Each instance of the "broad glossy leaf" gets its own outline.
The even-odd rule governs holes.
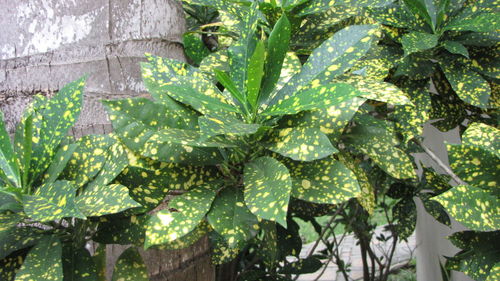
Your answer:
[[[58,238],[54,236],[46,236],[36,245],[31,249],[19,271],[16,275],[15,281],[49,280],[52,281],[63,281],[63,268],[61,259],[62,251],[62,245]]]
[[[369,99],[380,101],[388,103],[395,105],[411,105],[411,102],[406,94],[400,89],[394,85],[389,83],[375,80],[356,75],[352,75],[350,76],[342,77],[340,81],[347,83],[354,87],[358,91],[360,96],[364,98]]]
[[[439,36],[438,35],[421,32],[411,32],[404,35],[401,40],[402,45],[406,56],[412,53],[418,52],[434,48],[438,43]]]
[[[337,204],[358,196],[360,191],[360,187],[356,179],[355,174],[339,161],[335,160],[333,156],[327,158],[308,163],[300,162],[288,162],[286,163],[289,168],[292,179],[292,196],[310,202],[325,204]]]
[[[405,198],[397,203],[393,208],[392,211],[395,219],[397,219],[396,230],[398,235],[401,239],[406,240],[415,230],[417,218],[417,213],[416,206],[412,198]]]
[[[155,249],[166,250],[177,250],[186,248],[192,245],[201,239],[206,235],[213,230],[210,225],[210,224],[203,220],[196,228],[187,234],[182,237],[178,238],[175,240],[168,243],[157,246],[151,247]]]
[[[334,78],[346,71],[355,64],[356,60],[364,56],[375,39],[380,33],[377,27],[372,25],[358,25],[347,27],[338,32],[322,44],[311,54],[299,73],[292,77],[288,83],[281,89],[268,105],[273,105],[291,96],[296,92],[309,85],[313,87],[328,83]]]
[[[144,215],[133,215],[124,217],[120,214],[116,215],[112,215],[99,218],[99,221],[98,229],[92,238],[93,241],[103,244],[112,244],[129,245],[131,244],[141,246],[145,240],[145,225],[150,216],[146,214]]]
[[[68,217],[85,218],[84,214],[82,214],[75,203],[75,195],[76,187],[68,181],[55,181],[57,182],[45,184],[39,187],[33,195],[28,195],[23,198],[24,211],[31,218],[38,221],[49,221]]]
[[[424,168],[423,175],[425,179],[425,189],[430,189],[435,195],[440,194],[448,190],[453,187],[449,184],[449,183],[451,179],[452,178],[446,175],[441,175],[437,173],[433,170],[428,168]]]
[[[21,252],[17,252],[3,259],[0,259],[0,280],[11,281],[13,281],[17,272],[22,265],[24,261],[26,253],[25,254],[22,250]]]
[[[262,86],[262,90],[259,99],[261,102],[266,101],[278,82],[283,71],[287,71],[287,67],[282,67],[285,60],[289,46],[291,33],[291,25],[284,12],[283,14],[277,22],[269,36],[268,45],[268,50],[267,59],[265,67],[265,74]]]
[[[434,29],[436,21],[435,16],[433,17],[433,13],[429,10],[427,5],[428,1],[416,0],[404,0],[404,2],[416,18],[420,17],[424,19],[426,23]]]
[[[3,259],[12,253],[19,250],[30,247],[38,243],[38,241],[44,237],[43,230],[33,227],[23,227],[20,226],[9,229],[8,231],[0,231],[0,260]],[[1,227],[5,228],[4,226]]]
[[[221,137],[216,137],[206,140],[200,140],[201,136],[199,131],[170,128],[168,129],[160,130],[151,135],[150,139],[148,140],[147,145],[150,143],[167,143],[193,147],[230,147],[235,146]]]
[[[122,253],[116,262],[113,273],[111,281],[149,281],[147,268],[138,250],[134,247],[130,247]]]
[[[329,138],[332,142],[336,142],[343,132],[345,127],[350,121],[359,108],[366,100],[366,99],[356,97],[352,99],[339,104],[324,108],[319,108],[309,111],[304,111],[292,116],[286,116],[281,119],[282,127],[314,127],[319,128],[323,133],[327,134]]]
[[[295,114],[305,110],[309,110],[321,107],[323,108],[338,104],[360,95],[360,92],[350,85],[343,83],[334,83],[323,86],[317,85],[311,89],[300,91],[293,95],[279,101],[261,112],[262,115],[268,115],[272,116],[277,115],[282,115]]]
[[[174,209],[177,211],[162,210],[152,216],[147,225],[146,234],[145,248],[155,245],[159,245],[171,242],[186,235],[195,229],[200,223],[205,215],[209,210],[215,197],[219,185],[212,183],[208,183],[192,189],[186,193],[178,196],[171,200],[168,205],[170,209]]]
[[[451,223],[450,218],[447,211],[446,210],[439,202],[432,200],[423,200],[423,204],[427,213],[433,217],[439,222],[450,227],[451,227]]]
[[[13,148],[11,144],[9,135],[5,127],[3,112],[0,111],[0,177],[3,177],[6,181],[11,182],[16,186],[19,187],[21,186],[21,181],[19,167],[15,157]]]
[[[66,165],[69,161],[77,147],[78,147],[79,143],[72,143],[74,144],[64,145],[59,148],[53,159],[53,162],[51,163],[43,177],[44,183],[52,183],[56,181],[59,176],[66,167]]]
[[[280,273],[285,274],[302,274],[313,273],[319,270],[323,265],[323,263],[316,257],[312,256],[304,259],[300,259],[297,261],[291,263],[287,263],[280,271]]]
[[[491,90],[490,86],[486,80],[482,76],[468,68],[456,62],[442,62],[440,65],[449,83],[458,96],[464,101],[470,104],[481,108],[485,108],[489,107],[489,101]]]
[[[229,247],[241,247],[248,240],[255,236],[259,228],[258,222],[256,216],[250,212],[245,204],[242,191],[235,188],[225,188],[216,198],[210,211],[207,216],[208,221],[215,231],[224,237]]]
[[[75,248],[69,243],[65,243],[67,244],[63,244],[62,255],[63,270],[64,276],[64,281],[97,281],[97,271],[96,266],[88,250],[84,248]]]
[[[97,269],[97,280],[95,281],[106,281],[106,266],[107,268],[106,261],[106,245],[100,244],[99,244],[95,250],[95,252],[91,259],[93,259]]]
[[[259,18],[259,11],[254,2],[248,13],[245,15],[241,24],[242,28],[239,40],[228,49],[229,64],[230,70],[230,76],[233,81],[235,81],[236,86],[240,93],[246,93],[247,89],[246,85],[248,78],[248,68],[251,56],[254,52],[257,41],[255,35]]]
[[[215,75],[217,79],[218,82],[222,84],[227,91],[231,94],[233,98],[237,100],[241,106],[241,112],[244,113],[248,113],[247,100],[245,94],[247,93],[242,93],[236,86],[234,81],[232,80],[228,74],[217,69],[214,69]]]
[[[183,40],[184,48],[186,55],[192,60],[195,65],[199,65],[204,58],[210,54],[210,50],[206,47],[199,35],[192,33],[185,33],[183,36]]]
[[[286,227],[286,217],[292,184],[289,172],[285,165],[273,158],[265,156],[256,159],[246,164],[244,170],[244,183],[245,187],[244,192],[245,203],[253,214],[260,218],[277,222]]]
[[[109,185],[94,185],[86,188],[84,192],[76,198],[76,203],[81,212],[87,216],[101,216],[107,214],[114,214],[131,208],[142,207],[129,196],[129,192],[128,188],[119,184],[111,184]]]
[[[266,56],[266,51],[265,46],[263,41],[259,41],[256,45],[254,52],[251,57],[249,61],[248,70],[248,75],[246,83],[247,93],[247,99],[250,104],[252,108],[256,108],[259,97],[260,90],[263,77],[264,73],[264,64]],[[274,76],[279,77],[279,74]]]
[[[500,207],[498,203],[498,199],[489,192],[480,188],[473,186],[460,185],[452,188],[436,197],[432,198],[444,206],[451,216],[468,228],[472,230],[485,231],[492,231],[498,229],[500,225]]]
[[[123,146],[120,143],[116,142],[109,147],[106,151],[106,161],[102,169],[92,181],[86,187],[86,189],[92,189],[97,190],[101,189],[106,185],[110,183],[124,170],[128,163],[127,152]]]
[[[25,109],[24,113],[20,121],[17,125],[14,137],[14,150],[22,176],[22,184],[26,185],[30,179],[29,170],[30,170],[32,153],[33,137],[38,136],[39,128],[34,128],[33,119],[36,114],[33,108],[36,106],[37,96],[35,96],[34,100],[29,108]],[[0,182],[2,178],[0,175]],[[36,134],[33,132],[36,131]]]
[[[215,71],[216,69],[222,72],[230,72],[228,61],[229,61],[227,50],[223,49],[213,53],[204,58],[200,65],[199,70],[209,77],[211,77],[214,81],[215,77]]]
[[[285,57],[283,63],[280,75],[273,91],[269,95],[266,100],[261,99],[261,108],[266,109],[270,101],[272,101],[279,91],[279,90],[283,88],[293,76],[300,72],[302,65],[297,55],[293,52],[287,52]]]
[[[498,181],[500,178],[500,159],[494,154],[477,146],[465,144],[457,145],[448,144],[447,147],[450,166],[457,175],[460,178],[469,184],[482,188],[494,190],[498,188]]]
[[[33,148],[31,166],[30,172],[32,177],[31,179],[32,183],[50,164],[57,150],[56,149],[66,135],[69,128],[73,126],[79,116],[81,108],[83,96],[83,89],[85,84],[86,76],[64,86],[56,95],[46,102],[40,127],[40,135],[32,137]]]
[[[451,86],[442,72],[436,71],[432,78],[432,82],[440,95],[429,95],[431,99],[431,110],[430,115],[431,119],[436,119],[440,120],[431,124],[442,131],[448,131],[456,127],[463,122],[467,115],[465,108],[466,106],[462,100],[455,94]]]
[[[237,257],[241,250],[237,247],[233,248],[229,247],[226,241],[223,236],[214,231],[212,231],[209,235],[212,251],[211,260],[213,264],[218,265],[224,264],[233,260]]]
[[[204,116],[197,119],[200,127],[200,134],[201,138],[206,139],[210,138],[217,135],[248,135],[256,133],[261,126],[260,124],[249,124],[235,118],[229,117],[231,116],[219,117]]]
[[[388,76],[390,71],[395,65],[401,61],[402,57],[402,53],[399,48],[392,46],[381,45],[376,45],[369,50],[365,57],[361,59],[352,67],[350,71],[354,74],[363,76],[368,78],[368,77],[372,80],[377,80],[382,81]]]
[[[367,173],[351,155],[346,153],[339,154],[339,159],[355,176],[358,184],[360,188],[360,192],[358,193],[357,200],[364,209],[372,216],[376,207],[375,188],[371,183]]]
[[[339,151],[334,147],[333,147],[327,136],[322,132],[320,128],[288,128],[284,129],[276,130],[270,137],[264,145],[268,149],[297,161],[310,161],[324,158]]]
[[[387,0],[336,0],[332,2],[331,0],[319,0],[310,2],[307,6],[302,9],[299,14],[301,16],[313,14],[322,12],[326,9],[330,8],[332,6],[344,6],[360,8],[365,7],[378,7],[388,5],[393,1]]]
[[[491,281],[498,279],[498,275],[500,263],[500,252],[497,245],[497,242],[500,238],[500,231],[488,232],[463,231],[455,233],[449,237],[450,241],[456,246],[463,250],[459,252],[453,257],[449,258],[447,265],[450,269],[463,272],[473,279]]]
[[[494,154],[498,157],[500,157],[500,130],[494,127],[481,123],[471,123],[468,127],[462,136],[462,142],[465,144],[469,144],[473,145],[478,146]]]
[[[460,43],[455,41],[444,41],[443,43],[443,47],[448,51],[453,54],[458,54],[463,56],[467,58],[469,58],[469,53],[466,47]]]
[[[153,209],[161,203],[170,190],[189,190],[194,187],[214,180],[220,177],[219,171],[216,167],[204,166],[197,166],[183,165],[172,163],[155,163],[145,167],[131,166],[125,169],[121,175],[116,179],[119,183],[126,186],[130,191],[130,195],[132,199],[148,209]]]
[[[127,147],[137,152],[141,149],[152,133],[154,131],[169,128],[196,128],[198,115],[195,112],[180,105],[173,100],[168,107],[144,98],[129,99],[105,101],[103,103],[107,110],[110,119],[113,125],[114,130]]]
[[[464,31],[487,32],[492,32],[500,30],[500,21],[499,19],[500,15],[497,11],[497,13],[479,13],[463,16],[459,15],[444,26],[444,30]]]
[[[407,154],[399,148],[395,147],[398,143],[397,139],[395,138],[393,126],[390,122],[378,120],[366,115],[356,118],[358,125],[347,135],[348,143],[352,144],[358,149],[369,156],[378,166],[392,176],[399,179],[412,178],[416,178],[416,173],[411,160]]]
[[[275,268],[277,263],[278,257],[278,239],[277,226],[275,222],[265,220],[261,222],[261,227],[263,231],[263,235],[261,239],[260,247],[257,250],[257,254],[263,261],[267,268]]]

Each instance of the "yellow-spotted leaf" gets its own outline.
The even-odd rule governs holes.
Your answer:
[[[500,272],[500,251],[497,245],[500,238],[500,231],[485,232],[465,231],[453,233],[449,238],[449,239],[455,246],[461,249],[455,256],[450,258],[446,265],[449,269],[463,272],[467,275],[475,280],[480,280],[493,281],[497,280]]]
[[[119,257],[115,264],[111,281],[149,281],[147,268],[138,250],[134,247],[130,247],[123,252]]]
[[[65,86],[53,97],[46,102],[42,114],[42,120],[40,126],[40,135],[32,137],[32,157],[30,173],[32,177],[31,181],[33,181],[44,171],[48,168],[55,154],[60,143],[66,135],[68,130],[72,127],[77,120],[79,116],[81,108],[83,96],[83,90],[86,78],[84,77]]]
[[[262,105],[261,106],[262,110],[263,109],[267,108],[268,103],[274,98],[279,90],[284,87],[285,84],[295,75],[300,72],[302,65],[297,55],[293,52],[287,52],[285,57],[283,63],[278,81],[276,83],[275,87],[268,97],[262,95],[260,100]]]
[[[25,257],[24,253],[23,252],[19,252],[14,254],[3,259],[0,259],[0,280],[6,280],[10,281],[15,279],[15,276],[19,269],[22,265],[24,261]]]
[[[107,149],[106,154],[106,161],[103,167],[96,177],[86,186],[86,189],[96,189],[94,188],[100,189],[111,182],[124,170],[128,163],[127,154],[124,147],[120,143],[116,142]]]
[[[114,214],[131,208],[140,207],[142,206],[130,197],[128,188],[119,184],[111,184],[109,185],[94,185],[87,187],[83,193],[76,198],[76,203],[81,212],[87,216],[101,216],[107,214]]]
[[[237,246],[242,247],[246,241],[255,236],[259,228],[256,216],[250,212],[245,204],[242,191],[235,188],[226,188],[217,196],[210,211],[207,216],[208,221],[215,231],[224,237],[229,247],[233,248]]]
[[[360,8],[363,7],[378,7],[385,6],[393,2],[389,0],[333,0],[335,1],[329,0],[319,0],[308,3],[300,12],[299,15],[308,15],[313,14],[320,13],[329,8],[333,6],[344,6]]]
[[[302,111],[314,109],[319,107],[324,108],[339,104],[362,94],[356,90],[353,86],[343,83],[334,83],[323,86],[317,85],[317,87],[301,91],[278,101],[273,105],[266,108],[261,114],[273,116],[278,115],[289,115],[298,113]]]
[[[88,250],[84,247],[76,248],[69,243],[64,243],[62,251],[62,257],[64,280],[83,281],[97,281],[97,271],[96,266]]]
[[[399,144],[394,133],[394,125],[387,121],[379,120],[367,115],[362,115],[355,119],[358,125],[352,129],[350,133],[346,137],[347,142],[353,145],[359,150],[369,156],[376,164],[390,175],[396,178],[401,179],[409,178],[412,179],[416,178],[416,174],[412,161],[404,151],[395,146]]]
[[[209,211],[216,194],[216,190],[220,187],[218,184],[208,183],[194,188],[187,192],[172,199],[169,203],[169,209],[175,209],[175,211],[166,210],[162,210],[152,216],[147,225],[146,234],[145,249],[155,245],[159,245],[172,242],[186,235],[195,229],[200,223],[208,211]]]
[[[230,147],[235,146],[221,137],[214,137],[207,140],[200,140],[201,136],[199,132],[194,130],[185,130],[181,129],[169,128],[170,129],[161,130],[156,132],[152,135],[148,141],[148,145],[150,142],[157,143],[168,143],[181,145],[193,147]]]
[[[380,81],[372,80],[368,78],[362,76],[354,75],[349,76],[341,77],[340,81],[351,85],[359,91],[361,97],[365,98],[384,102],[395,105],[410,105],[412,104],[410,100],[406,94],[400,89],[394,85],[389,83]]]
[[[84,214],[82,214],[75,203],[75,193],[76,187],[67,181],[55,181],[57,182],[45,184],[39,187],[33,195],[28,195],[23,198],[24,211],[29,217],[35,220],[44,222],[68,217],[85,218]]]
[[[23,218],[19,214],[8,212],[4,213],[0,213],[0,232],[1,238],[3,236],[3,232],[5,232],[9,230],[13,227],[17,225],[22,219]]]
[[[304,111],[292,116],[286,116],[280,121],[282,127],[313,127],[320,128],[321,132],[326,134],[332,142],[336,142],[343,132],[345,127],[350,121],[359,108],[366,100],[366,99],[356,97],[352,99],[341,103],[337,105],[333,105],[325,108],[319,108],[308,111]]]
[[[207,139],[219,135],[248,135],[256,133],[261,126],[260,124],[249,124],[237,119],[230,116],[218,117],[203,116],[198,119],[198,121],[200,128],[200,135],[202,139]]]
[[[21,186],[21,181],[19,167],[15,157],[13,148],[11,144],[9,135],[5,127],[4,120],[3,112],[0,111],[0,178],[7,182],[12,182],[14,186],[19,187]]]
[[[260,218],[277,222],[286,227],[286,217],[292,184],[289,172],[285,165],[273,158],[265,156],[256,159],[246,164],[244,170],[244,183],[245,187],[244,192],[245,203],[252,213]]]
[[[236,247],[233,248],[229,247],[226,241],[223,236],[213,230],[209,235],[212,251],[211,260],[213,264],[218,265],[224,264],[233,260],[237,257],[241,250]]]
[[[379,34],[378,28],[373,25],[355,25],[344,28],[323,43],[311,54],[299,73],[292,77],[288,82],[276,95],[268,104],[271,106],[294,95],[298,91],[309,86],[313,88],[317,85],[328,83],[334,78],[346,71],[355,64],[356,60],[364,56],[369,49],[372,43]]]
[[[45,173],[42,177],[44,183],[53,183],[59,176],[65,168],[70,159],[73,155],[74,151],[78,148],[79,143],[74,143],[72,144],[64,145],[60,147],[54,157],[52,162]]]
[[[117,141],[108,135],[87,135],[78,140],[78,146],[73,153],[63,172],[61,177],[66,180],[71,181],[76,187],[83,186],[94,178],[103,168],[106,162],[107,152],[110,146],[117,142]]]
[[[174,163],[158,163],[145,167],[139,167],[131,166],[126,168],[123,172],[116,180],[121,184],[129,188],[132,199],[148,209],[153,209],[161,203],[169,191],[178,190],[189,190],[194,187],[210,182],[220,177],[219,171],[216,167],[206,166],[198,166],[182,165]]]
[[[356,177],[357,182],[360,188],[360,192],[358,193],[357,200],[364,209],[371,215],[373,214],[376,207],[375,189],[373,185],[372,185],[366,172],[354,159],[351,154],[343,153],[339,155],[339,159],[347,168],[353,172]]]
[[[324,158],[338,151],[331,143],[327,136],[318,128],[288,128],[284,129],[276,130],[271,136],[264,145],[268,149],[297,161],[310,161]]]
[[[435,34],[431,34],[422,32],[411,32],[404,35],[401,40],[403,47],[405,55],[406,56],[412,53],[418,52],[434,48],[438,43],[439,36]]]
[[[451,62],[447,61],[439,63],[450,85],[456,93],[463,101],[475,106],[482,108],[486,108],[489,107],[489,100],[491,92],[490,85],[481,75],[465,66],[453,61]]]
[[[192,245],[198,241],[206,235],[213,230],[209,223],[203,220],[196,228],[187,234],[175,240],[168,243],[157,246],[151,247],[155,249],[166,250],[177,250],[186,248]]]
[[[199,70],[203,72],[206,75],[212,78],[212,80],[215,80],[215,69],[216,69],[222,72],[229,72],[229,67],[228,63],[229,59],[227,55],[227,50],[223,49],[213,53],[204,58],[200,65]]]
[[[101,244],[110,244],[131,245],[131,244],[139,246],[143,245],[145,238],[145,225],[150,216],[148,214],[140,215],[124,216],[120,214],[115,215],[110,215],[100,218],[98,228],[95,234],[93,235],[92,240]]]
[[[7,231],[0,231],[0,261],[12,253],[32,246],[36,244],[43,238],[46,233],[42,233],[44,232],[38,228],[32,227],[22,227],[18,226]],[[2,224],[5,222],[4,218],[0,218],[2,220]],[[2,227],[7,228],[3,224]]]
[[[453,54],[458,54],[463,56],[468,59],[469,59],[469,53],[466,47],[462,44],[458,42],[454,41],[444,41],[442,45],[447,51]]]
[[[464,144],[458,145],[448,144],[447,146],[450,166],[457,175],[460,178],[469,184],[479,187],[493,190],[498,189],[498,181],[500,178],[500,158],[493,153],[480,147],[474,146],[475,145]]]
[[[299,199],[311,202],[325,204],[337,204],[358,196],[360,192],[360,187],[357,181],[354,173],[343,164],[332,157],[308,163],[300,162],[287,162],[292,178],[292,196]]]
[[[500,226],[500,206],[497,197],[493,195],[488,191],[471,185],[461,185],[452,188],[436,197],[432,198],[442,204],[452,217],[471,230],[484,231],[492,231],[497,230]]]
[[[166,106],[162,104],[157,103],[145,98],[132,98],[134,99],[112,100],[103,102],[106,108],[115,132],[126,146],[136,152],[143,148],[144,144],[149,138],[154,131],[169,128],[177,128],[182,129],[187,128],[192,129],[197,127],[197,114],[193,111],[173,101]]]
[[[494,127],[481,123],[471,123],[468,127],[462,136],[463,143],[478,146],[485,149],[494,154],[498,157],[500,157],[500,130]]]
[[[63,281],[63,270],[61,258],[62,252],[62,245],[58,238],[54,236],[47,236],[39,241],[39,243],[32,248],[28,254],[25,261],[16,275],[15,281],[32,281],[36,280],[55,281]]]

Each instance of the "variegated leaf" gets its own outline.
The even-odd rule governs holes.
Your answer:
[[[121,254],[115,264],[111,281],[149,281],[147,268],[138,250],[134,247],[130,247]]]
[[[61,258],[62,252],[62,245],[58,238],[54,236],[46,236],[36,245],[31,249],[19,271],[16,275],[15,281],[30,281],[35,280],[58,281],[63,281],[63,270]]]
[[[244,193],[245,203],[253,214],[260,218],[278,222],[286,227],[286,217],[288,208],[288,204],[292,185],[290,175],[286,166],[275,159],[270,157],[265,156],[253,160],[245,165],[244,172],[244,182],[245,188]]]
[[[85,216],[77,207],[75,203],[75,195],[76,187],[68,181],[55,181],[57,182],[45,184],[39,187],[33,195],[24,196],[23,200],[24,210],[29,217],[38,221],[49,221],[59,219],[66,217],[85,218]]]
[[[310,161],[324,158],[339,151],[334,147],[333,147],[327,136],[318,128],[286,128],[284,129],[276,130],[270,137],[264,145],[268,149],[297,161]]]
[[[81,212],[87,216],[99,216],[117,213],[131,208],[140,207],[142,206],[130,197],[128,188],[119,184],[111,184],[109,185],[94,185],[86,188],[85,191],[76,198],[76,203]]]
[[[223,117],[217,117],[203,116],[198,119],[198,121],[200,128],[200,137],[203,139],[207,139],[213,136],[220,135],[248,135],[256,133],[261,126],[260,124],[249,124],[232,117],[228,116]]]
[[[0,111],[0,178],[2,178],[7,182],[12,182],[14,186],[19,187],[21,186],[21,180],[19,168],[18,164],[14,155],[14,151],[11,143],[9,135],[5,127],[3,112]]]
[[[486,231],[492,231],[497,230],[500,226],[500,207],[498,203],[498,198],[487,191],[477,187],[469,185],[461,185],[452,188],[436,197],[432,198],[444,206],[451,216],[455,218],[459,222],[471,230]]]
[[[209,210],[215,197],[219,185],[214,183],[208,183],[192,189],[186,193],[178,196],[169,202],[169,208],[177,211],[162,210],[152,216],[147,225],[145,247],[147,248],[155,245],[159,245],[171,242],[186,235],[192,231],[198,226],[205,215]]]
[[[237,247],[242,247],[246,241],[254,237],[259,229],[258,222],[256,216],[250,212],[245,204],[242,191],[235,188],[226,188],[217,196],[210,211],[207,216],[208,221],[215,231],[222,235],[227,242],[228,246],[232,248]]]
[[[327,158],[308,163],[300,162],[285,162],[289,168],[292,179],[292,196],[296,198],[311,202],[325,204],[337,204],[358,196],[360,192],[360,187],[353,172],[340,162],[336,160],[332,156]]]
[[[88,250],[84,248],[75,248],[69,243],[64,243],[62,251],[62,259],[63,267],[64,281],[97,281],[97,271],[96,266]]]
[[[494,154],[500,159],[500,130],[494,127],[481,123],[471,123],[468,127],[462,136],[462,142],[465,144],[469,144],[473,145],[478,146]]]

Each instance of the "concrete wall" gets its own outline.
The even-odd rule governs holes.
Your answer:
[[[461,225],[452,219],[452,229],[438,222],[426,212],[421,202],[417,200],[417,225],[416,229],[417,259],[417,281],[442,281],[439,261],[445,262],[444,256],[453,256],[459,249],[454,246],[445,238],[455,232],[466,229]],[[440,158],[442,162],[448,165],[448,156],[446,150],[445,142],[454,143],[460,143],[460,137],[458,129],[443,133],[427,123],[424,127],[424,144],[434,152]],[[415,155],[416,158],[423,162],[424,166],[433,167],[437,171],[443,173],[439,166],[424,153]],[[473,281],[471,279],[460,272],[452,272],[452,281]]]

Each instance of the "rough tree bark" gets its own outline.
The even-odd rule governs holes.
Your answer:
[[[89,74],[85,92],[84,108],[79,121],[72,132],[77,137],[87,134],[109,132],[111,129],[104,110],[99,100],[140,96],[147,96],[140,77],[139,61],[143,60],[144,52],[184,60],[181,38],[185,26],[181,4],[173,0],[27,0],[20,1],[0,0],[0,97],[0,108],[6,116],[8,130],[12,132],[24,108],[35,94],[51,95],[63,85],[84,75]],[[207,240],[203,239],[192,247],[181,251],[149,251],[143,254],[151,275],[151,280],[206,281],[214,280],[214,270],[209,261]],[[116,246],[109,248],[110,264],[124,248]]]

